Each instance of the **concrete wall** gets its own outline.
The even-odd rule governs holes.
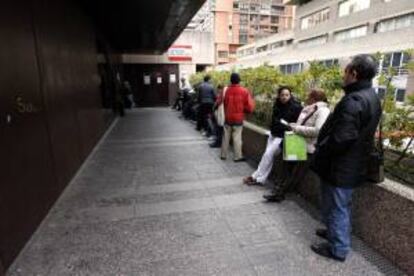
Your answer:
[[[210,32],[188,31],[189,30],[183,32],[174,44],[181,45],[192,45],[193,54],[192,61],[180,62],[179,63],[168,60],[168,56],[167,52],[162,55],[149,55],[129,54],[125,54],[119,57],[119,62],[125,64],[178,64],[180,77],[187,77],[196,72],[196,64],[209,65],[214,65],[214,47],[213,34]]]
[[[111,112],[107,113],[101,107],[94,28],[77,4],[69,0],[42,0],[38,1],[8,0],[2,2],[0,13],[0,61],[3,66],[0,67],[0,192],[0,264],[6,269],[31,235],[61,192],[65,187],[105,130],[112,117]]]
[[[184,31],[180,36],[174,43],[178,45],[192,45],[192,49],[193,53],[192,57],[192,61],[180,62],[179,63],[168,60],[168,53],[164,53],[163,55],[153,55],[131,54],[125,54],[120,57],[120,62],[126,64],[179,64],[180,67],[185,68],[186,71],[191,72],[196,72],[196,64],[210,65],[214,65],[214,49],[213,34],[210,32]]]
[[[407,272],[407,275],[414,275],[414,253],[413,249],[414,241],[414,189],[402,185],[387,179],[386,181],[378,185],[368,184],[360,189],[355,190],[353,201],[352,220],[353,218],[353,233],[394,263]],[[265,133],[266,130],[249,123],[245,123],[245,127],[243,131],[243,151],[246,157],[259,161],[261,156],[265,149],[267,137]],[[305,198],[311,202],[317,207],[319,203],[319,181],[317,176],[310,171],[298,188],[298,192]],[[278,169],[276,161],[274,171]]]

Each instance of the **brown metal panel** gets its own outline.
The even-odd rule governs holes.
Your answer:
[[[0,257],[7,267],[22,247],[43,217],[49,206],[50,202],[49,198],[53,192],[53,184],[54,180],[45,115],[45,110],[40,90],[39,78],[30,10],[25,4],[23,0],[3,1],[0,11],[0,61],[0,123],[0,244]]]
[[[5,269],[9,266],[24,244],[36,228],[62,190],[67,184],[104,130],[110,119],[102,108],[99,90],[94,32],[91,24],[74,3],[68,0],[46,0],[29,2],[21,0],[7,0],[2,2],[0,13],[0,77],[0,258]]]
[[[39,47],[43,80],[43,90],[45,94],[45,101],[48,114],[54,159],[60,187],[66,185],[98,139],[105,128],[104,112],[102,107],[99,89],[99,77],[97,69],[97,57],[94,33],[90,23],[87,18],[76,5],[70,1],[62,0],[42,0],[36,2],[34,15],[37,39]]]
[[[47,110],[50,135],[52,143],[52,147],[59,186],[62,187],[68,182],[81,162],[81,144],[74,99],[73,92],[76,81],[74,78],[73,60],[76,60],[76,55],[70,41],[70,36],[67,35],[69,22],[78,20],[75,18],[68,19],[70,11],[66,14],[64,10],[67,7],[62,0],[53,1],[44,0],[36,2],[34,9],[34,18],[39,54],[41,62],[42,80],[42,87],[45,97],[45,102]]]

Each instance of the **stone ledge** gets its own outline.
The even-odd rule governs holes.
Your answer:
[[[389,259],[410,275],[414,275],[414,252],[413,248],[414,244],[414,190],[399,183],[386,179],[383,183],[367,185],[355,191],[353,202],[353,232],[373,248]],[[266,147],[267,135],[267,130],[248,122],[244,123],[245,128],[243,132],[243,151],[246,156],[258,162]],[[319,190],[319,181],[317,176],[310,172],[299,186],[298,191],[304,198],[318,206]]]

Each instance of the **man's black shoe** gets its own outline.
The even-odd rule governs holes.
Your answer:
[[[314,245],[311,246],[311,250],[317,254],[324,257],[337,261],[342,262],[346,261],[345,260],[345,258],[336,256],[331,252],[329,244],[325,243],[322,244]]]
[[[263,198],[270,202],[275,202],[279,203],[283,201],[284,199],[285,201],[285,197],[284,195],[272,194],[266,194],[262,196],[264,197]]]
[[[315,233],[318,236],[324,239],[328,240],[328,233],[327,229],[317,229]]]
[[[208,145],[212,148],[220,148],[221,146],[222,145],[215,143],[213,143]]]
[[[238,162],[246,162],[246,159],[244,158],[239,158],[241,159],[237,159],[233,161],[237,163]]]

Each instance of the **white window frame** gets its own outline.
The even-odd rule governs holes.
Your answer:
[[[368,25],[361,25],[363,26],[359,26],[352,28],[335,32],[334,34],[334,38],[337,42],[350,40],[365,36],[368,34]]]
[[[330,8],[328,7],[308,15],[301,18],[300,27],[303,31],[304,30],[311,28],[330,20]]]
[[[343,17],[348,16],[354,13],[370,8],[371,2],[371,0],[347,0],[340,2],[338,8],[338,17]]]

